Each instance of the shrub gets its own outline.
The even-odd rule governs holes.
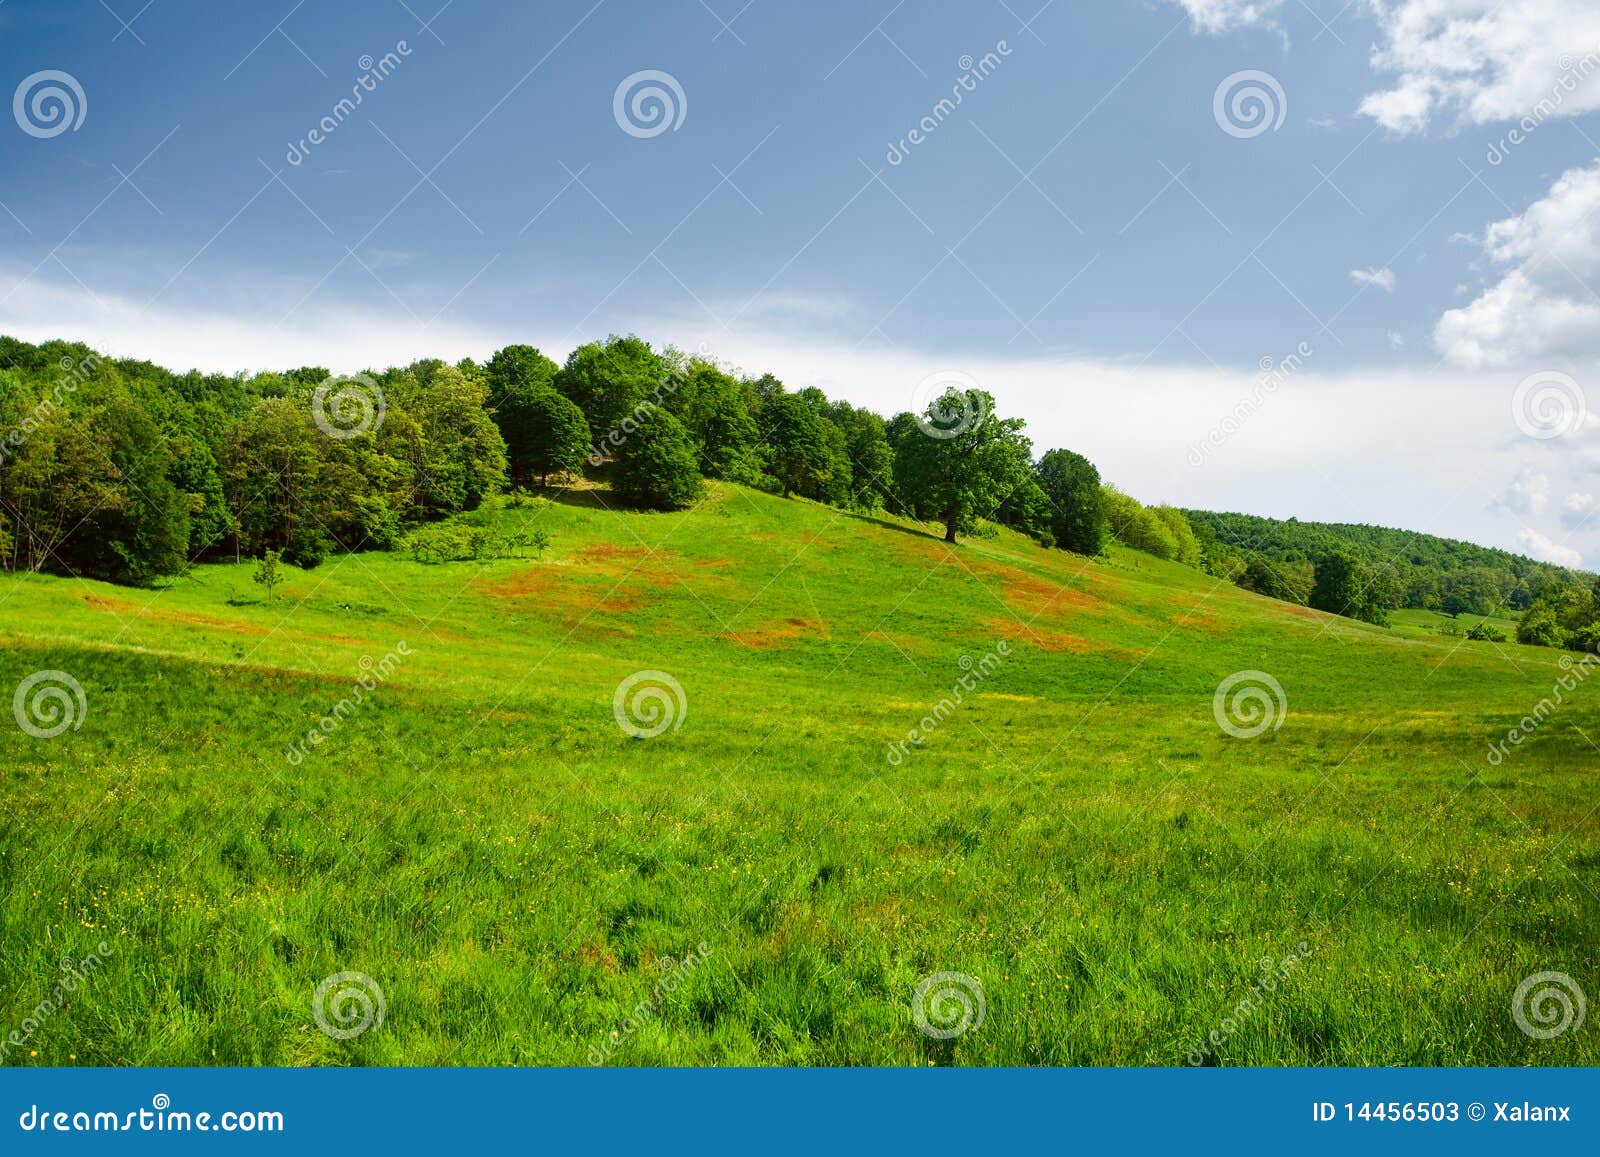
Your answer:
[[[1550,647],[1561,646],[1562,634],[1555,612],[1548,604],[1540,603],[1527,611],[1519,622],[1516,633],[1516,638],[1519,643]]]
[[[433,565],[473,557],[472,537],[473,532],[462,526],[440,524],[422,527],[412,532],[404,542],[416,562]]]
[[[1569,633],[1565,642],[1566,649],[1588,652],[1600,652],[1600,620],[1588,623]]]

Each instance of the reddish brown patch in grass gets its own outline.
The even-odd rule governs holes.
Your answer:
[[[753,650],[763,650],[779,647],[794,640],[808,638],[828,639],[829,635],[825,624],[819,621],[800,618],[790,618],[737,631],[723,633],[719,637]]]
[[[584,964],[599,967],[608,972],[616,972],[618,968],[618,961],[614,954],[603,946],[590,943],[583,946],[580,955]]]
[[[538,600],[541,606],[563,613],[595,611],[620,613],[638,610],[657,598],[648,588],[666,589],[681,583],[724,583],[730,580],[718,571],[736,564],[723,558],[709,562],[688,561],[669,551],[652,551],[643,547],[626,547],[606,542],[588,544],[568,559],[524,567],[503,578],[480,582],[479,589],[499,600]]]
[[[262,636],[270,633],[268,629],[254,624],[195,613],[160,609],[159,598],[149,607],[129,601],[90,595],[84,599],[90,607],[140,622],[178,623],[222,631],[226,633]]]
[[[1080,654],[1092,651],[1108,651],[1114,649],[1081,637],[1065,633],[1041,629],[1036,626],[1030,627],[1013,619],[996,617],[985,620],[985,624],[1001,637],[1029,644],[1048,652],[1067,652]]]
[[[1331,617],[1325,612],[1289,603],[1278,602],[1275,607],[1282,612],[1293,616],[1319,622]]]
[[[968,568],[977,575],[998,578],[1000,582],[1000,594],[1007,604],[1029,618],[1051,615],[1069,615],[1074,612],[1096,611],[1104,605],[1101,599],[1078,588],[1040,578],[1013,567],[983,562],[967,563]]]

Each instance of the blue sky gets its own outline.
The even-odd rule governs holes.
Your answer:
[[[179,368],[248,369],[313,362],[347,370],[429,354],[483,357],[505,341],[530,340],[558,358],[579,341],[624,330],[895,411],[931,372],[970,373],[1049,445],[1081,448],[1138,497],[1272,514],[1397,523],[1573,561],[1600,554],[1594,419],[1574,409],[1600,353],[1597,125],[1600,18],[1579,0],[1460,1],[1444,16],[1419,0],[1143,0],[779,4],[774,0],[495,4],[465,0],[279,0],[250,4],[0,2],[0,80],[24,102],[0,136],[0,332],[81,339]],[[670,75],[676,128],[627,131],[614,114],[618,85],[644,69]],[[29,78],[47,69],[69,74],[82,92],[82,123],[63,131],[27,103]],[[1533,374],[1565,375],[1522,391],[1556,405],[1557,437],[1529,436],[1512,411],[1519,384]],[[1243,85],[1267,94],[1267,125],[1236,119],[1216,100]],[[393,63],[352,111],[335,108],[387,53]],[[327,116],[326,138],[286,157]],[[1263,390],[1262,366],[1294,365]],[[959,106],[938,108],[968,76]]]

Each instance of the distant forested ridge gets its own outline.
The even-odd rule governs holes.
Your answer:
[[[1571,591],[1588,591],[1595,577],[1498,549],[1417,532],[1371,525],[1282,520],[1237,513],[1185,510],[1184,514],[1201,541],[1207,569],[1262,593],[1301,603],[1313,603],[1318,563],[1332,559],[1351,572],[1375,616],[1387,609],[1402,607],[1484,615],[1506,610],[1521,611]]]

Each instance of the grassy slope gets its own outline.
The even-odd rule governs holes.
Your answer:
[[[612,1063],[1176,1063],[1248,999],[1261,962],[1308,942],[1311,957],[1225,1038],[1222,1063],[1595,1063],[1594,1026],[1544,1043],[1525,1038],[1510,1018],[1512,992],[1529,972],[1567,971],[1596,993],[1600,850],[1593,771],[1600,728],[1587,684],[1499,768],[1485,762],[1487,746],[1546,696],[1561,673],[1555,651],[1405,636],[1275,602],[1129,551],[1096,564],[1007,535],[950,548],[910,528],[722,486],[705,506],[681,515],[616,514],[573,500],[500,516],[544,525],[554,542],[546,559],[423,567],[398,554],[348,557],[292,579],[268,606],[244,566],[210,565],[159,593],[32,576],[0,579],[0,690],[45,667],[71,672],[89,697],[83,728],[49,741],[0,727],[0,1011],[9,1027],[52,988],[60,957],[115,942],[105,968],[28,1042],[42,1063],[580,1063],[654,987],[664,965],[704,941],[710,959],[618,1046]],[[318,980],[345,969],[376,977],[389,1006],[382,1028],[345,1043],[316,1031],[309,1004]],[[688,696],[682,728],[651,740],[628,739],[612,718],[613,689],[641,667],[671,671]],[[917,1032],[908,1005],[921,977],[947,970],[981,979],[988,1007],[982,1026],[944,1043]],[[1278,678],[1290,706],[1281,728],[1250,741],[1223,735],[1211,710],[1218,681],[1248,667]],[[351,689],[361,656],[381,657],[403,639],[414,651],[391,679],[298,768],[285,750]],[[885,752],[1002,638],[1013,655],[898,769]]]

